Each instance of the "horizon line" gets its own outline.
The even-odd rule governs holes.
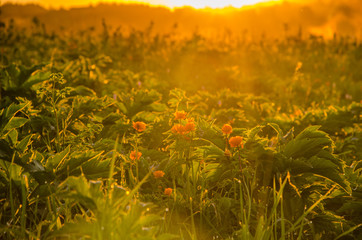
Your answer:
[[[192,9],[198,11],[210,11],[210,12],[214,11],[218,12],[225,11],[230,11],[234,10],[237,11],[244,10],[252,8],[260,7],[264,7],[273,5],[277,5],[288,2],[288,3],[293,2],[295,3],[300,1],[296,0],[269,0],[252,4],[248,4],[238,7],[231,4],[221,7],[215,7],[205,6],[200,8],[189,5],[177,6],[173,6],[173,7],[161,4],[154,4],[146,2],[137,1],[127,2],[117,2],[113,1],[107,2],[101,2],[93,3],[91,2],[87,4],[82,4],[67,6],[60,5],[58,6],[54,6],[43,4],[39,2],[13,2],[9,0],[7,1],[1,1],[0,6],[8,5],[25,6],[38,6],[43,8],[47,10],[67,10],[83,8],[95,7],[104,5],[131,6],[131,5],[136,6],[145,6],[153,8],[164,8],[169,10],[173,12],[174,11],[180,9]]]

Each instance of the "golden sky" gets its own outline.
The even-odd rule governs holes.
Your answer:
[[[279,2],[282,0],[2,0],[3,3],[9,2],[14,3],[35,3],[40,4],[47,7],[53,7],[57,8],[62,7],[68,8],[74,6],[86,6],[90,4],[105,3],[142,3],[154,5],[161,5],[166,6],[172,8],[176,7],[191,6],[195,8],[203,8],[207,7],[216,8],[221,8],[231,6],[240,8],[239,7],[256,4],[257,3],[268,2],[272,3],[275,2]]]

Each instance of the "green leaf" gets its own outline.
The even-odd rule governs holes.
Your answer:
[[[16,104],[12,103],[9,107],[6,108],[5,113],[5,117],[10,118],[14,116],[15,116],[16,113],[24,109],[30,102],[26,102],[28,103]]]
[[[6,90],[12,89],[10,88],[16,89],[20,88],[31,76],[36,70],[41,69],[44,65],[45,64],[40,64],[32,66],[33,67],[28,68],[22,65],[12,64],[5,68],[5,70],[7,79],[9,83],[6,87],[5,91]]]
[[[346,235],[350,234],[357,229],[361,227],[362,227],[362,224],[357,224],[359,225],[356,225],[350,228],[346,231],[345,231],[335,238],[335,240],[337,240],[344,236],[348,236]],[[362,205],[360,206],[361,208],[362,206]]]
[[[34,72],[33,72],[31,76],[23,83],[21,87],[25,89],[27,89],[38,83],[48,80],[51,74],[51,72],[43,72],[39,70]]]
[[[202,146],[198,147],[196,151],[197,151],[202,158],[213,159],[223,158],[225,155],[224,151],[211,142],[209,146]]]
[[[12,145],[16,145],[18,137],[18,131],[16,129],[12,129],[7,135],[9,139],[9,141],[10,141]]]
[[[317,156],[317,157],[329,160],[331,162],[336,166],[338,167],[339,171],[343,172],[343,162],[339,159],[333,154],[331,152],[324,149],[318,153]]]
[[[72,95],[89,96],[95,96],[96,94],[93,90],[89,88],[82,85],[76,87],[74,88],[74,92],[75,93],[71,92]]]
[[[55,155],[50,157],[47,159],[45,167],[48,169],[57,169],[60,163],[66,158],[70,151],[70,145],[68,145],[68,147],[61,152],[56,154]]]
[[[21,174],[22,170],[21,166],[14,164],[10,164],[9,169],[8,167],[9,174],[9,178],[12,180],[19,181],[20,183],[21,179]]]
[[[30,102],[26,102],[28,103],[16,104],[13,103],[5,109],[0,112],[0,131],[2,132],[13,129],[12,125],[16,124],[16,122],[17,120],[13,120],[16,121],[12,123],[9,123],[15,116],[18,112],[25,108]]]
[[[186,95],[184,90],[177,88],[171,90],[170,91],[169,95],[175,98],[180,101],[181,100],[184,98],[186,98]]]
[[[12,130],[13,129],[18,128],[22,126],[27,122],[30,120],[25,118],[19,117],[14,117],[10,119],[10,120],[5,126],[2,131]]]
[[[19,152],[24,153],[29,145],[31,144],[31,139],[33,135],[31,135],[33,134],[29,135],[22,139],[16,146],[16,148]]]
[[[167,240],[176,239],[180,239],[180,236],[172,234],[166,233],[162,234],[157,237],[157,240]]]
[[[256,136],[261,130],[264,126],[258,126],[253,128],[249,131],[248,138],[250,139],[254,139]]]
[[[311,167],[311,164],[306,161],[306,160],[302,158],[298,159],[294,159],[286,158],[284,155],[280,154],[276,154],[276,160],[274,164],[274,165],[277,170],[277,172],[285,172],[290,171],[292,175],[297,175],[306,172],[308,172]]]
[[[91,239],[95,231],[98,227],[97,223],[88,222],[84,220],[80,220],[82,221],[76,221],[75,223],[71,222],[68,222],[64,224],[61,228],[50,233],[49,238],[55,238],[63,236],[66,237],[72,236],[76,238],[77,237],[81,239]]]
[[[109,169],[110,161],[109,159],[101,161],[100,162],[98,158],[94,158],[86,162],[81,166],[83,174],[89,179],[107,178],[109,174]]]
[[[24,167],[39,184],[47,184],[52,182],[55,178],[54,174],[53,173],[46,170],[38,160],[33,159],[30,163],[25,165]]]
[[[136,91],[132,91],[131,93],[123,94],[120,97],[121,102],[118,105],[119,109],[130,119],[131,119],[138,113],[144,111],[150,111],[163,110],[162,106],[158,109],[156,105],[157,105],[161,98],[161,96],[157,91],[153,90],[140,90]],[[155,108],[151,107],[153,106],[157,108]]]
[[[30,205],[31,204],[33,200],[34,202],[39,201],[39,198],[45,198],[52,194],[53,193],[57,190],[54,184],[39,184],[31,193],[29,197],[30,201]]]
[[[12,157],[13,153],[13,151],[10,146],[8,142],[6,140],[2,139],[0,139],[0,159],[5,160],[11,162]]]
[[[305,158],[309,158],[317,154],[326,147],[331,146],[333,142],[331,138],[327,134],[323,132],[318,130],[321,126],[311,126],[302,131],[296,138],[292,140],[285,146],[284,150],[284,154],[288,157],[294,158],[294,159],[303,157]]]
[[[62,178],[63,179],[67,178],[70,175],[79,174],[81,173],[79,167],[84,163],[91,160],[92,159],[97,159],[99,162],[99,159],[102,153],[98,153],[90,151],[84,153],[82,152],[75,152],[70,155],[71,156],[61,163],[56,172],[56,175]]]
[[[321,158],[317,156],[313,156],[315,157],[311,157],[308,161],[312,166],[310,169],[310,172],[328,179],[336,183],[342,187],[345,191],[351,194],[352,192],[349,182],[346,180],[338,170],[338,168],[333,162],[328,159],[324,158]]]
[[[267,123],[267,125],[271,127],[277,132],[277,136],[278,140],[281,140],[283,136],[283,131],[281,129],[278,124],[274,123]]]
[[[78,201],[83,204],[84,204],[84,206],[92,210],[96,210],[97,208],[96,202],[93,200],[91,194],[90,189],[90,185],[84,175],[82,175],[78,177],[71,176],[69,177],[63,182],[59,185],[59,189],[61,189],[58,194],[63,197],[69,198]],[[62,190],[65,189],[65,191]]]

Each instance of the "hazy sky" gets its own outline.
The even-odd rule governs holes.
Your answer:
[[[0,1],[4,3],[8,2],[17,3],[37,3],[47,7],[64,7],[79,6],[100,3],[100,2],[131,3],[139,2],[144,3],[155,5],[162,5],[170,7],[193,6],[191,7],[200,8],[208,7],[219,8],[229,6],[239,7],[247,5],[251,5],[256,3],[265,2],[278,2],[281,0],[4,0]]]

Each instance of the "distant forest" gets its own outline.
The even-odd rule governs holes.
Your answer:
[[[297,37],[322,36],[326,38],[332,38],[336,35],[362,39],[362,5],[359,0],[344,0],[340,1],[324,0],[317,0],[307,3],[296,3],[284,2],[270,6],[258,5],[257,7],[229,8],[222,10],[198,10],[188,7],[171,10],[167,8],[135,4],[102,4],[78,8],[64,9],[47,9],[34,4],[20,5],[7,3],[1,6],[1,25],[6,27],[11,23],[20,28],[31,29],[36,24],[43,26],[44,30],[48,32],[64,32],[93,31],[98,34],[106,28],[109,32],[126,34],[133,30],[148,30],[155,34],[168,34],[177,32],[178,34],[191,35],[196,33],[215,38],[231,35],[254,39],[288,37]]]

